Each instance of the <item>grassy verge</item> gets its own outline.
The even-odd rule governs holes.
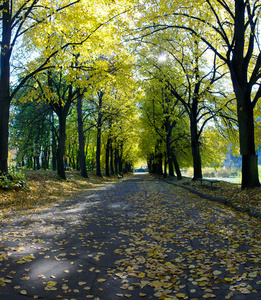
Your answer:
[[[83,178],[78,172],[72,171],[66,172],[67,180],[62,180],[57,177],[56,172],[39,170],[40,171],[33,171],[27,170],[24,171],[26,179],[28,183],[28,189],[10,190],[6,190],[0,189],[0,217],[3,217],[7,213],[13,210],[26,209],[30,209],[35,207],[46,206],[50,205],[52,203],[56,203],[61,200],[73,198],[76,199],[81,197],[86,191],[94,188],[98,188],[104,183],[116,180],[116,177],[103,177],[103,178],[96,176],[94,172],[90,172],[88,179]]]
[[[252,210],[252,211],[261,215],[261,187],[250,189],[242,190],[240,185],[233,183],[220,180],[218,183],[213,184],[213,188],[210,187],[210,183],[203,183],[202,185],[200,181],[192,181],[191,178],[184,178],[180,181],[176,181],[176,183],[182,186],[187,186],[202,193],[210,195],[214,197],[222,197],[226,199],[231,201],[232,206],[237,207],[243,210],[243,211],[247,211]],[[217,179],[216,177],[212,179]]]

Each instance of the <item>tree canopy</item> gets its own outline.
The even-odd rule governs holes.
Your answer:
[[[67,166],[80,169],[83,176],[88,177],[87,169],[95,168],[97,176],[102,176],[101,169],[105,169],[106,175],[121,173],[131,170],[140,153],[147,159],[151,171],[180,178],[182,167],[192,166],[194,170],[193,179],[202,178],[202,165],[220,164],[221,158],[214,150],[218,143],[219,154],[238,143],[234,133],[239,132],[239,145],[242,158],[242,188],[259,186],[256,150],[260,143],[256,136],[260,130],[260,120],[259,99],[261,95],[261,65],[260,36],[258,30],[261,5],[259,0],[243,0],[173,1],[100,1],[70,0],[53,2],[36,0],[4,0],[1,9],[0,135],[2,142],[0,148],[0,173],[7,173],[8,146],[17,148],[17,162],[36,168],[44,167],[48,169],[52,158],[52,168],[57,170],[59,176],[65,179],[65,170]],[[11,140],[8,145],[9,127]],[[31,142],[26,138],[32,136]]]

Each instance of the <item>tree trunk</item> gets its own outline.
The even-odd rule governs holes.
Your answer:
[[[24,167],[25,166],[25,162],[24,158],[25,158],[23,154],[21,162],[21,166]]]
[[[162,153],[158,153],[156,156],[156,174],[161,175],[163,174],[162,162],[163,158],[162,157]]]
[[[97,140],[96,157],[96,175],[100,177],[102,177],[101,170],[101,164],[100,160],[101,152],[101,122],[98,121],[97,134]],[[99,120],[99,117],[98,118]]]
[[[172,154],[172,158],[174,165],[177,176],[178,181],[179,180],[182,180],[182,177],[178,162],[176,156],[172,150],[171,149]]]
[[[79,161],[81,173],[81,176],[85,178],[88,178],[87,170],[86,165],[85,148],[85,140],[83,127],[82,112],[82,101],[83,95],[82,95],[79,90],[77,93],[77,106],[78,126],[78,130],[79,150]]]
[[[45,170],[49,168],[48,155],[48,150],[46,146],[43,152],[42,161],[42,168]]]
[[[155,172],[156,174],[161,175],[163,174],[163,170],[162,165],[163,156],[160,149],[161,145],[161,140],[158,140],[155,147]]]
[[[200,146],[199,139],[197,131],[197,125],[195,120],[194,122],[192,118],[190,118],[190,122],[191,140],[191,145],[193,161],[193,172],[194,172],[192,181],[193,180],[197,180],[198,178],[202,178],[202,168],[200,150]]]
[[[147,159],[148,171],[150,173],[152,173],[152,163],[151,154],[149,155],[147,155]]]
[[[255,187],[260,185],[258,173],[257,157],[255,151],[254,125],[253,114],[254,105],[251,101],[251,93],[254,85],[258,82],[258,78],[257,74],[255,75],[256,79],[252,78],[249,73],[251,61],[249,55],[253,56],[254,54],[250,52],[254,49],[256,41],[252,32],[250,32],[248,51],[246,51],[246,34],[248,30],[246,26],[247,21],[246,20],[247,17],[248,3],[242,0],[239,0],[235,2],[234,47],[232,59],[229,61],[228,65],[230,69],[231,78],[237,102],[237,110],[239,129],[240,150],[242,157],[242,189]],[[253,28],[251,22],[255,23],[252,18],[250,22],[252,28]],[[255,67],[260,68],[258,62]],[[248,19],[253,17],[248,15]],[[249,80],[250,77],[253,80]]]
[[[111,173],[112,175],[116,174],[114,172],[114,156],[112,142],[111,140],[110,149],[110,167]]]
[[[173,166],[172,153],[170,142],[170,134],[168,134],[166,139],[166,143],[167,157],[169,172],[169,176],[174,176],[174,170]]]
[[[27,168],[32,169],[33,169],[34,165],[34,154],[33,156],[34,150],[31,148],[30,154],[27,160]]]
[[[107,141],[106,148],[106,152],[105,167],[105,172],[106,176],[110,176],[110,143],[111,145],[110,141],[110,137],[109,136]]]
[[[51,115],[52,131],[52,138],[51,136],[52,142],[52,170],[55,171],[56,171],[57,167],[57,150],[56,139],[56,135],[54,123],[54,115],[52,111]]]
[[[237,99],[242,97],[242,101],[238,101],[237,111],[238,115],[239,130],[240,146],[240,150],[242,157],[242,189],[255,187],[260,185],[258,173],[258,160],[255,149],[254,127],[253,110],[249,101],[250,94],[244,95],[237,95]]]
[[[260,186],[259,178],[258,173],[258,160],[255,149],[254,126],[253,107],[251,101],[251,90],[248,89],[247,84],[241,81],[241,85],[232,68],[231,76],[236,97],[237,101],[237,110],[239,129],[240,151],[242,158],[242,189],[255,187]],[[244,88],[241,86],[245,86]]]
[[[57,154],[57,172],[58,176],[62,178],[62,179],[66,179],[64,163],[65,148],[66,136],[66,114],[65,116],[62,112],[58,117],[59,117],[59,136]]]
[[[122,142],[120,146],[119,161],[119,174],[122,175],[123,175],[123,144]]]
[[[35,155],[34,158],[34,170],[40,170],[40,159],[39,155]]]
[[[103,103],[102,104],[103,95],[104,97],[104,92],[98,92],[98,109],[97,128],[97,139],[96,158],[96,175],[100,177],[102,177],[101,170],[101,164],[100,160],[101,152],[101,142],[102,124],[102,111],[101,111]]]
[[[164,157],[164,170],[163,177],[166,178],[167,176],[167,155],[165,152]]]
[[[10,46],[11,32],[11,24],[9,6],[9,1],[4,1],[2,5],[2,36],[0,60],[1,66],[0,73],[0,135],[1,139],[0,146],[0,173],[8,173],[8,139],[9,133],[8,128],[9,122],[10,100],[10,62],[11,50]]]
[[[41,158],[41,164],[43,169],[46,170],[46,162],[45,158],[46,158],[44,154],[43,155]]]
[[[115,174],[118,174],[118,167],[119,157],[119,153],[118,153],[119,151],[117,145],[114,151],[114,162],[115,170]]]

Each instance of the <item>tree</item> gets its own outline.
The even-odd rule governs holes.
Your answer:
[[[100,161],[101,153],[101,144],[102,126],[104,116],[103,109],[103,97],[105,93],[101,90],[102,91],[98,91],[97,96],[98,100],[97,111],[97,125],[96,123],[97,128],[97,132],[96,157],[96,175],[102,177],[101,170],[101,165]]]
[[[7,162],[8,158],[8,129],[10,105],[11,101],[17,92],[32,75],[45,69],[49,62],[50,58],[54,55],[55,51],[43,60],[37,67],[24,77],[14,89],[10,92],[10,69],[11,59],[15,48],[23,35],[43,23],[54,14],[61,10],[65,9],[78,2],[78,1],[72,2],[68,1],[59,6],[54,6],[47,2],[42,6],[39,0],[25,0],[16,1],[15,6],[12,0],[4,0],[2,5],[0,6],[1,20],[1,36],[0,83],[0,135],[1,139],[0,150],[0,173],[8,173],[8,166]]]
[[[30,79],[31,84],[30,89],[20,97],[20,101],[28,101],[29,95],[30,95],[32,102],[41,102],[47,104],[53,112],[57,115],[59,124],[58,131],[58,145],[57,150],[55,154],[57,163],[57,173],[60,178],[66,179],[65,173],[64,160],[65,151],[66,133],[66,123],[68,114],[72,104],[77,98],[78,94],[78,90],[73,86],[71,81],[67,81],[65,74],[62,70],[55,72],[49,70],[45,73],[36,75]]]
[[[261,86],[260,82],[261,76],[261,55],[260,40],[258,34],[258,22],[261,10],[260,1],[236,0],[232,2],[226,1],[218,1],[218,7],[214,1],[206,0],[207,9],[211,11],[213,18],[209,24],[203,19],[192,16],[192,18],[198,19],[200,23],[207,25],[210,31],[215,32],[216,42],[202,35],[197,34],[214,52],[220,59],[226,63],[229,69],[233,86],[237,101],[237,110],[239,129],[240,150],[242,157],[242,189],[260,186],[258,175],[257,158],[255,146],[254,129],[254,115],[253,111],[258,100],[261,96]],[[222,48],[219,46],[222,42]]]
[[[86,164],[85,147],[85,141],[83,124],[82,111],[82,103],[83,93],[80,92],[80,90],[77,90],[77,115],[78,127],[78,131],[79,151],[79,161],[81,173],[82,177],[87,178],[88,178],[87,168]]]
[[[10,142],[13,148],[17,149],[17,163],[21,166],[25,166],[25,161],[28,168],[41,169],[39,168],[47,169],[49,165],[49,161],[51,152],[51,144],[50,146],[52,127],[51,120],[51,111],[47,103],[34,102],[20,103],[19,100],[13,108],[11,116]],[[42,160],[40,163],[40,157],[41,156]]]
[[[168,72],[165,72],[164,76],[172,95],[184,106],[185,112],[188,115],[190,123],[190,132],[191,146],[193,161],[193,172],[194,170],[193,181],[202,177],[201,146],[201,137],[204,130],[209,123],[219,122],[221,118],[225,126],[223,132],[227,129],[226,127],[232,128],[237,126],[237,122],[233,107],[234,95],[230,95],[228,90],[226,91],[222,85],[226,81],[222,80],[227,74],[222,70],[223,64],[218,64],[216,55],[210,59],[208,47],[202,47],[202,43],[190,34],[184,34],[181,41],[180,37],[173,40],[167,39],[167,45],[162,48],[169,54],[169,58],[175,60],[171,63],[167,64]],[[173,68],[173,74],[170,72]],[[212,64],[209,60],[213,60]]]
[[[137,30],[138,35],[146,36],[162,30],[168,30],[174,28],[191,32],[207,45],[215,54],[219,59],[225,63],[229,70],[232,83],[237,102],[237,112],[239,128],[240,151],[242,156],[242,189],[260,186],[258,175],[257,160],[255,145],[253,111],[259,98],[261,97],[261,86],[260,82],[261,76],[261,55],[260,38],[258,35],[258,24],[260,15],[261,7],[259,0],[236,0],[232,1],[228,0],[208,0],[206,1],[194,1],[192,6],[190,1],[175,2],[172,7],[167,3],[162,3],[155,8],[155,5],[147,6],[149,19],[146,25]],[[143,9],[142,14],[146,14]]]
[[[64,163],[65,148],[66,136],[66,122],[68,113],[71,106],[74,101],[80,96],[78,90],[74,87],[72,82],[66,82],[66,78],[63,78],[64,75],[61,70],[58,74],[54,74],[49,71],[47,75],[47,86],[44,87],[41,82],[37,80],[38,84],[39,84],[44,98],[58,117],[59,123],[59,134],[58,138],[57,159],[57,175],[63,179],[66,179]]]
[[[143,117],[145,123],[148,123],[151,128],[157,135],[156,142],[161,141],[159,144],[164,143],[165,147],[166,158],[168,163],[170,177],[174,175],[173,166],[174,165],[178,180],[182,178],[178,161],[180,154],[185,147],[186,141],[187,143],[188,132],[186,132],[187,122],[186,118],[184,116],[184,110],[176,98],[172,96],[170,92],[162,81],[160,76],[155,75],[146,93],[146,99],[142,107]],[[160,146],[153,155],[155,158],[159,156]],[[155,140],[153,144],[155,145]]]
[[[123,1],[120,3],[112,3],[108,4],[103,2],[79,0],[72,1],[68,0],[55,2],[48,0],[43,3],[39,0],[4,0],[0,6],[1,20],[1,57],[0,62],[1,66],[0,83],[0,134],[1,138],[0,151],[0,173],[7,173],[8,169],[7,161],[8,155],[8,130],[10,103],[17,92],[25,83],[28,79],[32,77],[36,74],[53,67],[52,63],[52,59],[66,49],[71,49],[75,46],[81,46],[88,40],[92,38],[93,45],[105,51],[104,44],[118,36],[113,32],[117,32],[122,24],[120,16],[131,8],[132,4],[127,1]],[[14,50],[21,46],[23,38],[23,45],[27,56],[25,60],[24,56],[21,61],[22,69],[19,82],[10,92],[10,67]],[[95,57],[88,49],[83,56],[83,60]],[[96,35],[101,27],[105,28],[104,33],[107,37],[105,40],[102,35]],[[112,21],[117,18],[117,24],[112,25]],[[88,18],[81,12],[88,11]],[[64,60],[64,68],[67,69],[66,60]],[[28,64],[24,64],[27,59]]]

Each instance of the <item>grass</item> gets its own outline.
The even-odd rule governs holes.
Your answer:
[[[202,193],[210,195],[214,197],[222,197],[231,201],[233,206],[241,209],[244,211],[248,211],[252,210],[252,211],[261,215],[261,187],[254,188],[252,189],[248,189],[242,190],[240,184],[228,182],[226,181],[220,180],[220,182],[214,184],[212,190],[209,183],[203,183],[202,185],[200,181],[192,181],[191,178],[185,178],[180,181],[176,182],[180,185],[188,186],[193,189]],[[217,177],[213,179],[218,179]]]
[[[0,218],[5,216],[9,212],[13,210],[28,209],[38,208],[55,204],[57,205],[61,201],[68,199],[79,199],[85,194],[92,193],[94,189],[99,189],[102,185],[118,180],[117,176],[107,177],[104,176],[103,178],[96,176],[94,172],[89,172],[89,179],[86,179],[80,176],[79,172],[73,171],[66,172],[67,180],[62,180],[57,177],[56,172],[50,171],[41,171],[24,171],[28,184],[28,190],[0,190]],[[213,185],[214,189],[211,189],[208,183],[201,185],[201,183],[197,181],[193,181],[189,178],[185,178],[181,181],[176,182],[182,186],[188,186],[193,189],[212,196],[223,197],[230,200],[234,206],[238,207],[245,211],[250,210],[261,214],[261,188],[257,188],[246,190],[241,190],[240,185],[222,181]]]
[[[80,176],[79,172],[73,171],[66,172],[67,180],[62,180],[57,177],[56,172],[39,170],[40,171],[24,170],[25,176],[28,183],[28,190],[19,189],[21,190],[6,190],[0,189],[0,217],[13,210],[28,209],[47,206],[53,203],[57,203],[62,200],[72,198],[76,199],[82,197],[83,193],[91,192],[93,189],[97,189],[104,183],[115,181],[117,177],[103,177],[103,178],[96,176],[94,172],[89,172],[89,179],[86,179]]]

